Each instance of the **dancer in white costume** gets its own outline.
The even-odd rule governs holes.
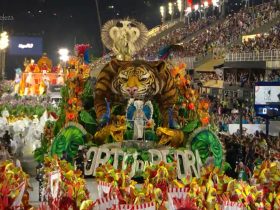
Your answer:
[[[57,85],[64,85],[64,81],[63,72],[61,72],[58,74],[57,83],[56,81]]]
[[[24,93],[24,95],[30,95],[28,94],[33,95],[34,95],[33,88],[32,88],[34,84],[34,80],[32,72],[29,72],[27,76],[25,81],[26,85]]]
[[[42,95],[43,93],[47,93],[50,85],[50,79],[48,75],[47,76],[47,71],[45,70],[43,70],[42,81],[41,85],[40,83],[39,94]]]
[[[147,119],[143,110],[143,101],[137,100],[138,101],[134,101],[134,105],[136,108],[136,110],[133,117],[134,123],[134,130],[133,139],[143,139],[144,133],[145,121],[147,121]]]

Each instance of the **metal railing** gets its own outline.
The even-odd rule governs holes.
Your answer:
[[[232,53],[227,53],[225,57],[225,61],[227,62],[244,61],[275,61],[280,60],[280,49],[275,49],[277,50],[271,50],[256,52],[250,52]]]
[[[194,63],[196,62],[197,58],[195,57],[186,57],[178,58],[179,57],[171,59],[169,60],[174,64],[178,64],[182,63],[186,64],[186,68],[189,69],[193,69],[194,67]]]
[[[192,69],[194,68],[194,64],[197,60],[197,57],[179,57],[175,56],[172,58],[173,57],[169,58],[168,57],[168,61],[174,65],[178,65],[182,63],[186,64],[186,68],[188,69]],[[151,61],[158,61],[159,59],[160,58],[156,55],[152,55],[154,56],[144,57],[137,57],[137,59]]]
[[[149,38],[153,37],[166,30],[170,28],[179,22],[180,22],[180,19],[176,19],[176,20],[171,21],[164,23],[166,24],[156,26],[153,28],[149,30],[148,34]]]

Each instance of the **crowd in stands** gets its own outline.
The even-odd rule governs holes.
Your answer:
[[[268,136],[268,137],[262,132],[257,132],[253,135],[246,135],[246,133],[241,137],[235,134],[229,135],[222,133],[219,134],[220,139],[223,144],[226,151],[226,161],[232,166],[239,164],[241,162],[245,164],[253,172],[254,167],[264,160],[269,160],[273,161],[278,160],[279,162],[280,156],[280,137]],[[238,176],[234,170],[230,170],[231,176]]]
[[[256,82],[266,81],[265,80],[265,76],[261,74],[258,74],[250,72],[228,72],[224,74],[226,75],[225,76],[224,80],[227,84],[232,85],[243,87],[248,87],[252,88]]]
[[[218,74],[214,72],[203,72],[197,73],[199,79],[202,83],[211,80],[222,80],[228,85],[252,88],[255,84],[257,82],[269,81],[272,82],[280,82],[280,70],[266,70],[268,71],[264,74],[259,72],[260,73],[245,71],[247,72],[234,72],[236,71],[230,72],[226,72],[222,74]]]
[[[245,8],[234,14],[227,16],[224,21],[217,24],[211,27],[202,33],[198,36],[187,42],[183,44],[185,51],[185,56],[198,56],[207,54],[208,52],[212,52],[214,48],[219,47],[224,47],[228,45],[239,38],[243,34],[248,33],[254,29],[259,27],[265,24],[271,20],[279,16],[279,11],[273,6],[269,4],[265,4],[263,5],[259,5],[253,8]]]
[[[7,130],[4,135],[1,137],[0,138],[0,162],[11,158],[11,138]]]
[[[262,72],[251,72],[247,71],[241,72],[229,71],[222,73],[224,72],[200,72],[196,73],[198,79],[202,84],[212,80],[223,80],[226,85],[234,86],[251,88],[254,87],[255,83],[258,82],[270,81],[271,82],[280,82],[280,70],[267,70],[266,73]]]
[[[241,35],[247,34],[255,29],[264,25],[278,17],[279,17],[280,13],[276,6],[269,3],[263,4],[248,8],[243,8],[238,12],[227,16],[224,20],[214,23],[217,18],[200,19],[172,32],[151,45],[140,52],[136,57],[149,59],[150,58],[155,58],[160,50],[166,46],[180,43],[184,50],[174,52],[172,55],[183,57],[191,57],[195,56],[198,57],[207,55],[209,53],[215,53],[220,58],[221,56],[219,50],[225,51],[225,46],[228,46],[236,40],[241,39]],[[271,35],[265,38],[265,49],[275,48],[279,46],[279,25],[276,26],[271,29]],[[185,37],[190,36],[199,30],[207,27],[208,28],[191,39],[185,39]],[[251,49],[248,46],[252,45],[252,39],[246,44],[246,48]],[[261,41],[263,37],[259,38]],[[262,42],[258,40],[257,40],[257,42]],[[236,50],[236,47],[232,48]],[[262,48],[263,44],[260,45]]]
[[[11,107],[17,107],[18,105],[33,106],[41,106],[46,108],[50,106],[51,106],[52,102],[50,98],[46,96],[37,96],[39,97],[29,96],[19,97],[7,94],[3,94],[0,101],[0,106],[5,106],[7,105]]]
[[[266,159],[275,160],[280,160],[280,138],[273,136],[268,136],[262,131],[258,131],[254,134],[248,134],[245,128],[243,126],[242,138],[240,135],[239,129],[238,131],[232,135],[229,134],[228,125],[231,124],[239,124],[240,120],[240,115],[237,108],[238,104],[237,99],[230,97],[232,98],[227,98],[223,101],[219,100],[215,100],[218,102],[211,108],[214,113],[220,113],[220,114],[212,116],[214,122],[218,127],[219,135],[220,139],[224,146],[227,152],[226,156],[226,160],[232,167],[236,165],[236,166],[241,162],[248,166],[251,172],[258,162]],[[243,124],[260,124],[264,123],[264,119],[255,116],[252,106],[249,101],[245,101],[244,105],[242,121]],[[237,176],[236,171],[230,169],[231,176]],[[230,107],[230,101],[233,102]]]
[[[236,96],[229,96],[225,95],[224,99],[215,98],[212,103],[211,111],[209,112],[214,113],[218,113],[218,114],[214,116],[214,120],[215,124],[219,126],[218,130],[223,131],[228,131],[228,129],[227,125],[230,124],[239,124],[240,122],[239,106],[238,97]],[[264,123],[264,122],[263,118],[257,117],[255,114],[253,107],[252,100],[247,100],[243,101],[243,106],[242,123],[245,124],[260,124]]]
[[[153,58],[157,55],[161,48],[171,45],[176,44],[184,39],[188,36],[190,36],[200,30],[207,27],[216,21],[216,17],[215,16],[213,17],[209,17],[206,19],[199,19],[196,21],[191,22],[189,25],[186,25],[171,32],[165,36],[153,43],[149,46],[145,48],[140,52],[137,55],[138,58],[145,58],[150,59],[148,58]],[[185,55],[183,54],[178,57],[182,57]]]
[[[275,82],[280,81],[280,71],[276,70],[273,70],[264,75],[261,73],[255,73],[247,71],[243,72],[234,72],[236,71],[230,72],[221,73],[217,74],[216,72],[203,72],[197,73],[198,75],[199,80],[203,83],[212,80],[222,80],[228,85],[233,86],[248,87],[252,88],[255,84],[256,82],[269,81],[273,81]]]
[[[280,70],[272,70],[272,72],[271,70],[269,74],[268,72],[267,81],[276,82],[280,82]]]
[[[218,120],[219,130],[222,131],[228,131],[228,129],[227,125],[230,124],[239,124],[240,122],[240,117],[237,109],[232,109],[233,113],[228,114],[224,114],[218,117],[217,122]],[[264,122],[264,120],[262,118],[254,116],[254,112],[252,112],[244,111],[242,118],[242,124],[263,124]]]
[[[278,23],[270,29],[268,33],[260,34],[261,35],[256,35],[256,37],[247,39],[248,40],[244,40],[242,44],[234,45],[231,47],[230,51],[234,53],[239,52],[257,52],[274,49],[280,49],[280,23]]]
[[[211,73],[198,73],[199,80],[202,82],[206,82],[212,80],[219,80],[223,78],[219,77],[221,76],[213,72],[209,72]]]

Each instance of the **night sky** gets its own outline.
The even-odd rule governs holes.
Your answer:
[[[30,36],[41,36],[43,39],[43,51],[47,52],[48,56],[56,62],[58,61],[58,56],[57,52],[59,48],[64,47],[72,50],[75,43],[88,43],[92,46],[91,53],[95,56],[102,56],[102,47],[100,39],[100,29],[96,12],[96,7],[95,0],[0,0],[0,15],[11,17],[14,20],[8,20],[0,22],[4,30],[8,31],[9,35]],[[166,0],[98,0],[100,13],[102,24],[111,19],[118,18],[132,17],[144,23],[149,28],[160,24],[160,17],[159,6]],[[21,67],[25,57],[7,55],[7,68],[8,78],[13,77],[13,69],[17,67]]]
[[[59,48],[64,47],[72,49],[75,43],[89,43],[92,47],[91,52],[94,56],[98,56],[102,55],[102,47],[100,39],[100,30],[96,10],[95,0],[0,0],[0,14],[6,16],[12,16],[13,20],[2,21],[3,29],[7,31],[11,35],[36,36],[41,36],[43,39],[43,49],[50,57],[56,61],[58,57],[57,52]],[[100,13],[102,24],[111,19],[116,18],[122,18],[131,17],[144,23],[149,28],[159,25],[161,20],[159,9],[160,5],[167,5],[169,0],[98,0]],[[8,66],[13,60],[13,66],[17,65],[21,65],[23,58],[8,58]],[[242,0],[231,0],[231,2],[239,2]],[[195,3],[199,1],[192,0]],[[173,0],[175,3],[177,0]]]
[[[95,0],[4,0],[0,0],[0,14],[4,14],[6,16],[12,16],[15,20],[8,21],[4,21],[4,30],[7,30],[11,35],[42,36],[44,41],[44,50],[50,54],[54,51],[63,46],[70,48],[74,45],[76,39],[76,43],[90,43],[93,48],[92,50],[95,55],[101,55],[100,31],[96,11]],[[132,17],[143,22],[150,28],[159,24],[160,20],[159,7],[165,0],[98,0],[100,11],[101,20],[103,25],[108,19],[119,18]]]

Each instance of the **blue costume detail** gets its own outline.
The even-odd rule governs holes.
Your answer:
[[[108,102],[107,98],[105,98],[106,106],[106,111],[102,116],[99,121],[99,124],[102,128],[103,126],[108,124],[110,119],[110,102]]]
[[[84,54],[84,60],[86,64],[89,64],[90,62],[89,49],[86,49],[85,53]]]
[[[178,124],[174,119],[173,116],[173,112],[174,108],[168,108],[168,120],[169,128],[174,129],[179,129],[180,126]]]
[[[132,122],[134,114],[136,110],[136,108],[132,102],[128,107],[127,109],[127,113],[126,115],[127,119],[131,125],[132,126],[133,126],[133,122]],[[152,117],[152,111],[150,107],[146,104],[145,103],[143,107],[143,111],[145,115],[145,116],[147,119],[151,119]]]

